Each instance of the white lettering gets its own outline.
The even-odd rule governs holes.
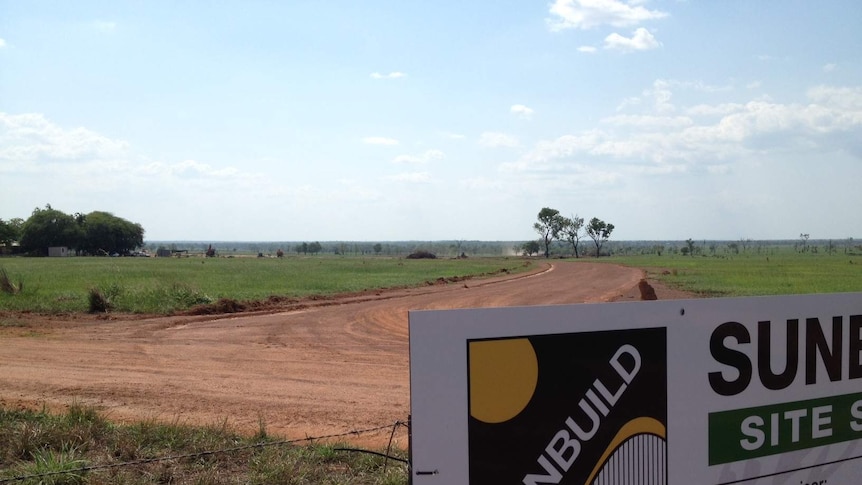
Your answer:
[[[585,432],[570,416],[566,420],[566,424],[575,434],[581,441],[589,441],[596,433],[600,424],[600,418],[596,412],[589,405],[583,398],[579,402],[579,406],[587,415],[590,419],[592,423],[590,430]]]
[[[752,451],[760,448],[765,443],[765,435],[764,431],[758,428],[764,425],[764,420],[759,416],[751,416],[743,420],[741,427],[742,434],[750,438],[740,440],[740,446],[747,451]]]
[[[854,402],[851,408],[851,414],[854,419],[855,420],[849,424],[852,430],[857,432],[862,431],[862,400]]]
[[[545,450],[546,454],[554,460],[559,467],[565,472],[570,468],[580,453],[581,447],[580,442],[571,438],[568,432],[564,430],[560,430],[546,447]]]
[[[812,438],[816,439],[820,438],[829,437],[833,434],[831,426],[830,427],[832,421],[829,413],[831,413],[833,409],[831,405],[812,408]]]
[[[790,420],[792,424],[791,427],[791,442],[795,443],[800,441],[800,418],[807,416],[807,409],[799,409],[801,410],[786,411],[784,414],[784,418]]]
[[[639,370],[641,365],[641,357],[636,348],[629,344],[625,344],[619,348],[611,359],[610,364],[624,380],[628,385],[632,380]],[[633,365],[631,369],[627,369],[620,360],[623,355],[629,355],[632,359],[632,363]]]
[[[593,390],[591,389],[587,391],[586,395],[593,404],[597,410],[601,412],[603,416],[607,416],[610,411],[608,407],[601,401]],[[601,382],[597,380],[594,382],[594,386]]]

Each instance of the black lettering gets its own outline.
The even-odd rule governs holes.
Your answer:
[[[862,315],[853,315],[849,317],[850,324],[849,351],[849,379],[856,379],[862,377]]]
[[[779,374],[773,374],[771,366],[771,321],[758,321],[758,352],[758,371],[761,382],[769,390],[779,390],[789,387],[795,379],[797,373],[799,356],[799,348],[798,319],[787,320],[787,333],[784,370]]]
[[[726,338],[734,338],[738,344],[747,344],[751,342],[751,337],[745,326],[737,322],[727,322],[718,326],[713,332],[710,339],[710,351],[713,359],[720,363],[737,369],[739,376],[733,380],[726,380],[720,371],[708,373],[708,379],[713,391],[722,396],[731,396],[743,392],[749,384],[752,376],[752,365],[747,355],[740,351],[729,348],[725,345]]]
[[[842,323],[844,317],[834,316],[832,324],[832,341],[830,349],[818,318],[806,318],[806,385],[815,384],[817,379],[816,373],[817,363],[816,353],[820,355],[828,374],[830,381],[834,382],[841,379],[842,344],[843,340]]]

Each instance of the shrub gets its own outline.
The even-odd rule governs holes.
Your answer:
[[[408,255],[406,259],[436,259],[436,255],[428,251],[424,250],[418,250]]]

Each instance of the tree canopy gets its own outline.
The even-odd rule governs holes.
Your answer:
[[[608,240],[614,228],[614,224],[609,224],[604,221],[594,217],[589,222],[587,226],[587,233],[594,242],[596,246],[596,258],[600,257],[602,245]]]
[[[125,254],[143,245],[144,230],[141,225],[131,222],[107,212],[95,211],[83,216],[83,238],[78,248],[90,254],[101,254],[103,250],[109,254]]]
[[[9,246],[13,243],[20,240],[24,221],[19,218],[14,218],[6,222],[0,218],[0,245]]]
[[[144,229],[140,224],[131,222],[107,212],[95,211],[88,214],[77,213],[70,215],[46,205],[44,209],[36,208],[31,215],[23,224],[21,229],[20,244],[24,250],[35,254],[46,255],[49,247],[64,246],[89,254],[126,254],[143,245]]]
[[[541,238],[541,242],[544,246],[544,256],[548,259],[550,252],[550,245],[554,240],[558,239],[560,233],[565,223],[566,218],[560,215],[558,210],[545,207],[538,214],[538,222],[534,223],[533,228],[538,233]]]
[[[48,255],[48,247],[64,246],[74,248],[78,246],[82,236],[82,229],[73,217],[47,205],[44,209],[36,208],[23,225],[20,243],[23,250],[37,254]]]

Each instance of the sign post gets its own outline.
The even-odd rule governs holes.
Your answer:
[[[724,485],[739,484],[852,485],[862,476],[862,293],[844,294],[641,302],[410,312],[410,333],[412,444],[412,482],[417,485],[433,484]]]

